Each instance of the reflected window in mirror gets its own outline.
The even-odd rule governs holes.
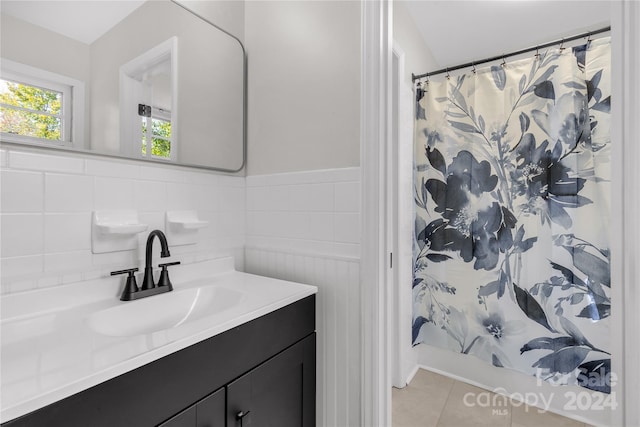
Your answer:
[[[147,50],[120,67],[120,106],[121,140],[125,145],[129,140],[132,145],[132,155],[146,159],[178,161],[178,142],[175,136],[177,125],[177,97],[175,92],[177,88],[177,55],[178,37],[173,37]]]
[[[3,67],[6,59],[82,82],[83,91],[73,83],[66,83],[71,89],[72,104],[68,104],[65,91],[50,86],[9,77],[5,79],[62,94],[61,116],[47,120],[61,120],[60,136],[38,139],[31,134],[19,135],[13,127],[0,135],[0,142],[27,144],[45,149],[67,150],[155,162],[172,162],[181,165],[230,172],[242,171],[245,159],[246,62],[244,49],[239,39],[221,29],[207,19],[213,11],[203,2],[184,2],[180,0],[143,0],[86,2],[52,0],[48,1],[0,0],[0,51]],[[9,102],[5,110],[14,112],[17,107],[35,110],[26,112],[48,117],[53,109],[43,110]],[[143,121],[138,112],[138,103],[154,108],[153,119]],[[73,107],[71,122],[64,109],[67,104]],[[70,17],[62,25],[50,16]],[[183,3],[188,3],[204,16],[198,15]],[[170,113],[170,120],[155,110]],[[69,131],[61,124],[72,125]]]
[[[172,145],[171,116],[171,112],[159,108],[147,106],[143,106],[145,111],[150,110],[150,116],[142,115],[141,126],[141,154],[145,157],[149,156],[154,158],[167,159],[171,159]],[[151,141],[150,151],[148,148],[147,141]]]
[[[0,77],[0,129],[4,140],[21,143],[36,143],[54,147],[81,147],[81,142],[83,115],[84,84],[77,80],[16,62],[3,59]]]

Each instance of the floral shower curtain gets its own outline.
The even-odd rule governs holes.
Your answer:
[[[609,393],[610,354],[609,350],[610,280],[609,237],[610,183],[610,45],[608,37],[573,48],[555,48],[531,57],[426,84],[416,109],[414,274],[413,287],[413,344],[424,343],[479,357],[498,367],[507,367],[560,384],[574,384]]]

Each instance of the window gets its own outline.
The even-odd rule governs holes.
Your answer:
[[[151,117],[141,117],[142,127],[142,155],[146,156],[150,154],[151,157],[157,157],[165,159],[171,159],[171,113],[161,109],[151,107]],[[151,141],[151,149],[150,153],[147,152],[147,141]]]
[[[120,85],[120,139],[128,153],[133,156],[151,160],[178,161],[178,149],[177,98],[176,94],[177,88],[177,37],[172,37],[129,61],[121,66],[119,71]]]
[[[42,143],[53,146],[81,146],[83,125],[82,121],[83,111],[78,111],[83,104],[83,96],[84,88],[81,82],[43,70],[2,59],[2,67],[0,81],[0,130],[3,140],[11,142]]]

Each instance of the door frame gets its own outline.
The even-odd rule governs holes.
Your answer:
[[[640,381],[640,343],[637,336],[640,326],[640,287],[637,282],[640,277],[640,252],[636,246],[640,238],[640,225],[637,220],[640,212],[640,147],[638,136],[640,132],[640,83],[638,79],[640,72],[640,4],[634,1],[612,1],[612,100],[612,164],[620,167],[612,167],[612,230],[611,265],[612,283],[621,285],[612,287],[612,361],[612,371],[617,375],[617,384],[612,387],[621,409],[612,413],[612,425],[640,425],[640,389],[636,386]]]
[[[360,131],[361,208],[362,212],[361,229],[360,295],[361,306],[360,310],[362,330],[361,341],[361,424],[365,426],[386,426],[391,424],[391,401],[389,323],[391,305],[388,296],[387,280],[388,274],[386,210],[386,164],[385,159],[390,139],[390,76],[392,36],[392,0],[361,0],[361,41],[361,126]]]
[[[389,197],[385,180],[388,168],[385,159],[391,139],[391,98],[392,0],[362,1],[362,24],[361,141],[362,225],[360,292],[361,298],[362,343],[361,421],[366,426],[382,426],[391,424],[391,364],[390,349],[392,332],[390,318],[392,312],[389,298],[387,201]],[[612,415],[612,425],[634,425],[640,422],[640,387],[640,343],[637,339],[640,321],[640,288],[635,282],[640,276],[640,250],[636,247],[640,237],[640,191],[638,187],[640,180],[640,146],[637,142],[640,134],[640,74],[640,3],[619,0],[612,3],[612,94],[617,101],[612,104],[612,163],[621,166],[612,168],[612,282],[622,284],[612,289],[612,298],[620,308],[612,312],[613,365],[619,381],[613,388],[620,406]]]

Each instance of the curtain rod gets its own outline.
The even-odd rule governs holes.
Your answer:
[[[608,26],[603,28],[554,41],[528,48],[516,51],[506,54],[483,59],[451,67],[444,68],[439,70],[418,75],[412,74],[412,81],[414,82],[422,78],[470,67],[477,65],[495,61],[545,48],[564,43],[565,42],[569,42],[594,35],[610,31],[612,27]]]

